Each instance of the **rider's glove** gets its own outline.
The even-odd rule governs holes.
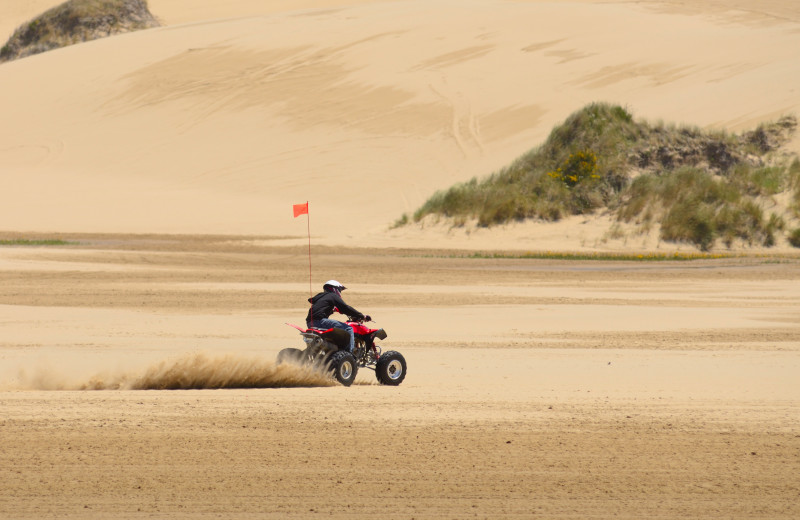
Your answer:
[[[373,320],[372,319],[371,316],[367,315],[364,317],[364,321],[368,322]]]

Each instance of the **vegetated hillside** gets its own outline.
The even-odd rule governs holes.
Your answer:
[[[47,11],[38,17],[20,26],[0,50],[0,62],[12,60],[70,45],[121,33],[159,26],[159,24],[149,11],[146,0],[70,0]]]
[[[795,116],[786,116],[740,135],[637,121],[622,107],[595,102],[576,112],[552,131],[545,143],[522,156],[509,166],[482,180],[475,179],[436,193],[412,216],[415,223],[430,215],[448,216],[457,227],[475,218],[480,227],[528,219],[554,221],[566,216],[601,212],[613,215],[618,221],[633,224],[643,233],[660,226],[660,238],[665,241],[692,243],[702,250],[713,248],[719,240],[729,247],[736,243],[754,246],[772,246],[782,232],[794,246],[800,247],[800,229],[788,229],[800,218],[800,159],[781,149],[797,128]],[[406,225],[410,219],[405,214],[396,225]],[[768,216],[764,207],[773,207]]]

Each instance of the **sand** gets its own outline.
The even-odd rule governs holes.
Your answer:
[[[731,257],[689,261],[578,261],[488,257],[536,251],[691,253],[695,250],[621,227],[611,234],[608,214],[484,229],[427,220],[422,226],[389,229],[404,212],[413,211],[437,189],[494,171],[541,142],[556,123],[592,100],[622,103],[638,117],[738,132],[799,109],[800,6],[794,1],[524,1],[150,0],[163,27],[82,44],[0,65],[0,172],[4,180],[0,239],[65,239],[64,246],[0,246],[0,518],[572,518],[737,518],[792,519],[800,517],[800,266],[796,252],[784,243],[770,250],[718,251]],[[306,298],[330,277],[347,284],[346,299],[389,332],[382,348],[400,351],[408,361],[408,377],[397,388],[379,386],[372,372],[363,369],[349,389],[307,369],[274,363],[281,348],[301,346],[297,331],[285,324],[303,322]],[[12,1],[0,3],[0,37],[60,1]],[[291,217],[290,205],[310,201],[310,219]],[[309,287],[308,229],[313,251]]]
[[[0,337],[0,518],[256,517],[515,518],[797,518],[800,483],[800,298],[797,261],[743,258],[678,262],[589,262],[465,258],[457,251],[316,248],[316,268],[348,282],[347,301],[373,317],[389,334],[382,347],[402,352],[408,361],[408,377],[398,388],[377,385],[373,372],[362,368],[353,387],[336,386],[321,376],[273,361],[281,348],[301,345],[297,332],[284,323],[303,323],[305,252],[296,246],[264,246],[249,238],[126,236],[82,236],[80,246],[0,249]]]

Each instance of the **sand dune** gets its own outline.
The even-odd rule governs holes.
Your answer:
[[[319,240],[371,242],[404,212],[413,210],[437,189],[495,170],[540,142],[555,124],[587,102],[601,100],[625,104],[636,116],[738,130],[798,109],[796,49],[800,47],[796,9],[790,1],[759,4],[758,14],[712,1],[690,7],[670,2],[628,3],[378,1],[339,5],[332,1],[215,3],[160,0],[150,2],[151,11],[169,26],[70,47],[0,66],[0,167],[5,175],[7,200],[0,210],[5,229],[46,231],[197,232],[304,235],[306,226],[289,215],[290,204],[311,200],[313,232]],[[423,243],[430,239],[410,236],[396,240]],[[6,7],[19,21],[29,14]]]

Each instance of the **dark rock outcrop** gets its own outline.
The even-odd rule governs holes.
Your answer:
[[[19,27],[0,51],[0,62],[8,61],[71,45],[117,34],[155,27],[160,25],[149,11],[146,0],[70,0],[49,10]]]

